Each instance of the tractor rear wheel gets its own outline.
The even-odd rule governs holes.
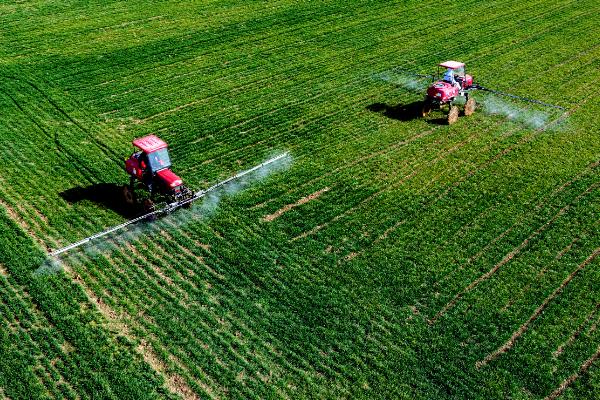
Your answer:
[[[425,117],[431,112],[432,108],[432,104],[430,100],[429,99],[425,99],[422,106],[421,115],[423,117]]]
[[[135,203],[135,198],[133,190],[129,187],[130,186],[124,185],[122,191],[123,198],[126,204],[130,205],[134,205]]]
[[[473,114],[475,110],[476,106],[475,98],[469,97],[465,104],[464,109],[464,114],[465,116],[469,116]]]
[[[450,125],[457,121],[459,116],[459,110],[457,106],[455,106],[451,105],[449,111],[447,119],[448,125]]]

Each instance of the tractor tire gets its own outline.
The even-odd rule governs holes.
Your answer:
[[[184,198],[184,200],[190,200],[192,197],[193,199],[193,193],[187,188],[186,187]],[[185,209],[187,209],[191,208],[192,204],[193,203],[189,202],[183,205],[184,210]]]
[[[154,202],[150,199],[145,199],[142,203],[143,209],[143,213],[146,214],[150,213],[156,210],[156,208]],[[156,215],[152,215],[146,218],[149,220],[152,221],[156,220]]]
[[[135,204],[135,196],[133,191],[129,186],[125,185],[124,187],[123,185],[122,193],[124,201],[126,204],[131,206]]]
[[[459,114],[459,110],[457,106],[455,106],[451,105],[449,111],[447,119],[448,125],[450,125],[454,123],[458,120]]]
[[[432,108],[432,104],[430,100],[426,99],[425,99],[422,106],[421,115],[422,117],[426,117],[431,112]]]
[[[469,97],[465,104],[464,109],[464,114],[465,116],[469,116],[473,114],[475,110],[476,106],[475,98]]]
[[[142,204],[143,206],[144,213],[147,213],[155,211],[155,207],[154,202],[150,199],[145,199]]]

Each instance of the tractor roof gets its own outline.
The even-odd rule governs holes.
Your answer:
[[[457,69],[463,67],[464,67],[465,64],[461,62],[453,61],[445,61],[447,62],[440,63],[439,66],[446,68],[453,69]]]
[[[144,137],[135,139],[132,141],[133,145],[139,148],[146,153],[150,153],[163,148],[167,148],[167,144],[161,139],[154,135],[149,135]]]

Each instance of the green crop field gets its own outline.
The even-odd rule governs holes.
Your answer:
[[[301,0],[101,1],[31,0],[0,4],[0,399],[286,398],[479,399],[600,399],[600,203],[600,2],[591,0],[421,2]],[[174,171],[197,191],[287,150],[290,154],[285,164],[230,185],[192,206],[151,222],[144,222],[54,258],[48,253],[122,222],[136,214],[121,201],[121,186],[129,181],[122,161],[132,153],[131,139],[153,133],[169,142]],[[426,119],[413,117],[428,81],[402,71],[432,74],[437,63],[451,59],[463,61],[478,84],[560,106],[556,109],[479,92],[474,95],[480,105],[475,114],[446,126],[439,111]]]

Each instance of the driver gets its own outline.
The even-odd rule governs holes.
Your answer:
[[[148,165],[148,162],[147,155],[144,153],[140,155],[140,165],[144,174],[142,179],[144,183],[148,188],[149,192],[152,193],[153,174]]]
[[[456,80],[452,69],[448,68],[444,74],[443,79],[443,81],[447,82],[458,88],[460,88],[460,85]]]

